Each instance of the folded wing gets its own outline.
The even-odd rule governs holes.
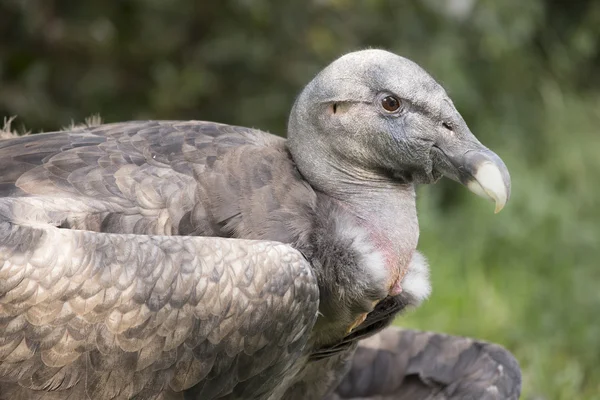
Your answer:
[[[34,198],[2,198],[0,202],[0,398],[90,398],[151,397],[161,392],[177,392],[192,388],[199,398],[212,399],[233,391],[252,397],[261,397],[280,385],[284,374],[305,352],[305,344],[316,317],[318,306],[318,289],[310,267],[301,254],[289,246],[276,242],[215,238],[113,234],[58,228],[52,225],[52,214],[66,204],[44,203],[47,208],[36,208]]]

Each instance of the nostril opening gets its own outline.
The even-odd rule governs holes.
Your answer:
[[[450,131],[453,131],[452,127],[449,123],[443,122],[442,124],[444,128]]]

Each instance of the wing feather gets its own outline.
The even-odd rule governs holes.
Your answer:
[[[69,204],[60,201],[43,203],[46,208],[36,208],[38,198],[0,198],[0,323],[4,328],[0,333],[0,399],[7,393],[35,398],[39,390],[57,390],[65,396],[83,391],[91,398],[114,398],[145,393],[157,395],[160,390],[180,391],[191,388],[208,399],[244,387],[247,395],[268,393],[280,384],[286,371],[306,352],[305,345],[316,318],[318,306],[318,289],[311,268],[301,254],[289,246],[276,242],[217,238],[115,234],[57,228],[49,223]],[[271,377],[267,383],[260,377],[265,374]]]
[[[466,338],[426,332],[389,328],[360,342],[351,362],[350,371],[328,399],[332,400],[371,399],[392,400],[445,399],[505,399],[518,400],[521,388],[521,375],[518,363],[508,351],[497,345]]]

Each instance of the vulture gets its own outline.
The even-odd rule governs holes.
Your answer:
[[[512,355],[500,346],[469,339],[388,327],[399,311],[418,304],[430,294],[426,259],[416,250],[419,232],[415,202],[415,185],[432,183],[444,176],[466,185],[471,191],[493,201],[498,212],[510,196],[510,176],[503,161],[474,137],[443,88],[415,62],[383,50],[370,49],[346,54],[322,70],[299,94],[289,116],[287,139],[254,129],[202,121],[136,121],[77,128],[0,141],[0,399],[268,399],[517,399],[520,391],[520,368]]]

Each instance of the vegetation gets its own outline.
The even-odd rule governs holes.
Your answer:
[[[358,2],[347,0],[225,0],[214,2],[139,0],[104,2],[65,0],[4,0],[0,5],[0,118],[18,115],[11,129],[54,130],[97,112],[107,121],[154,118],[167,119],[205,119],[260,128],[283,134],[288,113],[295,96],[319,69],[344,52],[367,47],[383,47],[417,61],[443,83],[475,134],[505,159],[513,178],[513,197],[504,211],[494,216],[492,206],[451,182],[420,188],[421,248],[432,264],[434,293],[422,308],[397,321],[401,325],[476,337],[501,343],[514,353],[524,369],[524,399],[596,399],[600,394],[600,251],[600,184],[600,1],[488,0],[409,1],[369,0]]]

